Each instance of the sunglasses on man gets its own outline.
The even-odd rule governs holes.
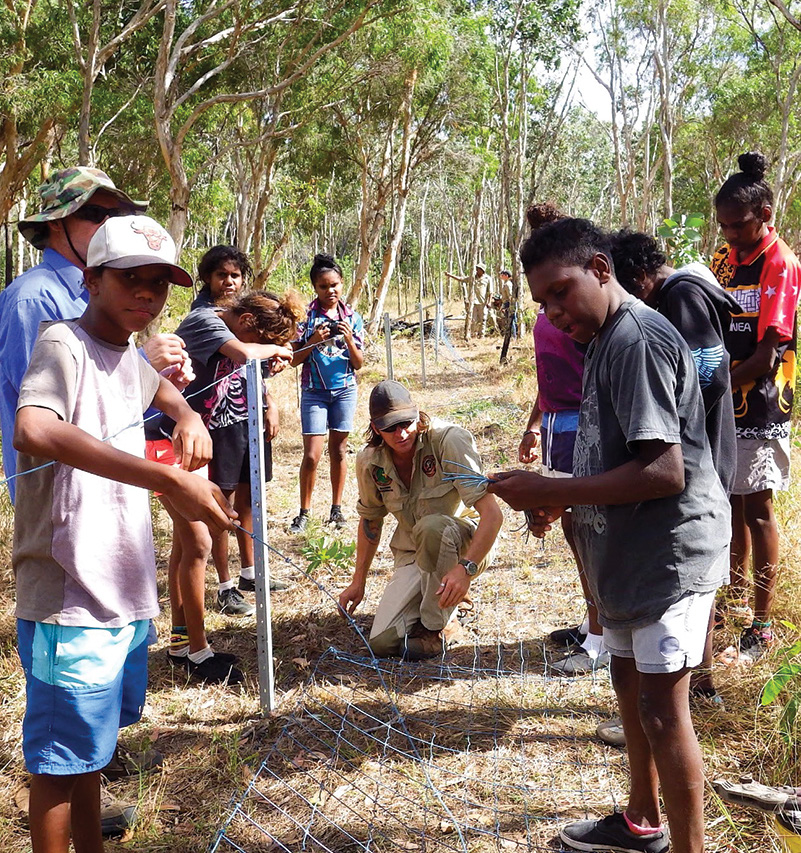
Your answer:
[[[131,215],[135,212],[132,208],[110,208],[95,204],[85,204],[76,210],[73,215],[78,219],[90,222],[94,224],[102,224],[106,219],[115,217]]]
[[[398,430],[405,430],[409,428],[414,422],[413,420],[406,420],[392,425],[386,428],[380,429],[380,432],[390,433],[394,433]]]

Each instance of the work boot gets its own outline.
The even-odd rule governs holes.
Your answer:
[[[440,631],[430,630],[418,623],[406,637],[402,650],[404,659],[411,661],[417,661],[439,657],[444,653],[445,649]]]

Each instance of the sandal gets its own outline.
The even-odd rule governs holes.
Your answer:
[[[755,781],[749,776],[741,776],[739,783],[730,782],[722,779],[716,780],[712,783],[714,789],[720,798],[726,802],[736,804],[769,812],[777,812],[785,809],[796,810],[800,808],[797,789],[789,786],[772,787],[763,785]]]

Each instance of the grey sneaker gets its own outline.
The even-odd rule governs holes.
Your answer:
[[[100,801],[101,832],[103,837],[113,837],[123,835],[127,829],[133,826],[137,817],[137,804],[126,803],[117,799],[109,793],[105,786],[101,786]]]
[[[307,514],[299,513],[292,521],[288,529],[290,533],[297,534],[303,533],[308,525],[310,516]]]
[[[229,589],[217,592],[217,603],[220,610],[223,614],[231,616],[252,616],[255,612],[255,606],[246,601],[242,595],[235,586]]]
[[[669,835],[667,829],[644,836],[636,835],[629,830],[622,812],[617,811],[603,819],[578,821],[564,826],[559,833],[560,840],[570,849],[584,851],[613,851],[617,853],[666,853],[669,849]]]
[[[618,716],[609,720],[601,722],[596,729],[596,733],[600,740],[610,745],[624,747],[626,746],[626,739],[621,719]]]
[[[551,669],[559,675],[570,676],[587,674],[609,666],[610,656],[606,650],[602,652],[596,657],[592,657],[584,648],[580,647],[563,658],[551,664]]]

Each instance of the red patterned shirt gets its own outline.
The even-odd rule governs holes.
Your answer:
[[[769,226],[768,233],[748,257],[739,261],[736,250],[725,245],[715,253],[711,267],[718,280],[737,301],[743,313],[732,318],[727,341],[733,366],[746,360],[751,356],[769,328],[775,328],[780,336],[776,361],[768,373],[733,390],[737,436],[743,438],[769,439],[789,436],[789,424],[792,407],[796,368],[796,310],[801,282],[801,265],[795,255],[776,233],[774,228]]]

